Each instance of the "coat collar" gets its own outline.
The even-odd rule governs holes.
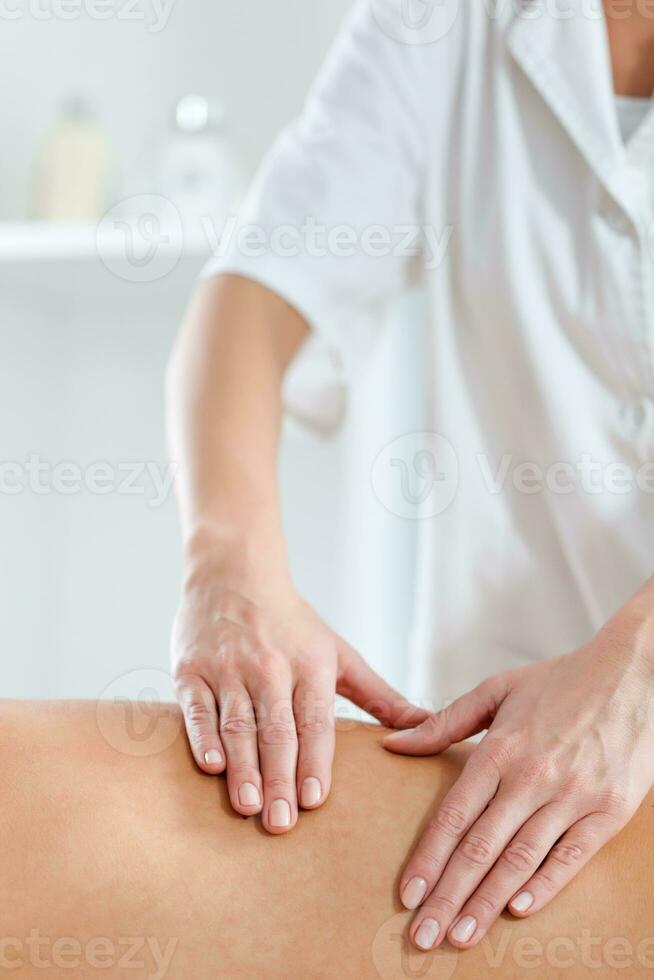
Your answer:
[[[566,0],[558,3],[554,0],[520,0],[508,28],[508,44],[511,54],[549,106],[594,171],[612,195],[625,205],[625,165],[628,161],[628,152],[624,147],[617,119],[608,36],[601,0],[592,4],[585,0]],[[644,125],[652,133],[652,116]],[[641,155],[643,147],[639,133],[637,138]]]

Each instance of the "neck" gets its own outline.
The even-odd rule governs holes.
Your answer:
[[[620,95],[650,97],[654,92],[654,9],[636,0],[604,0],[604,4],[612,61],[615,90]]]

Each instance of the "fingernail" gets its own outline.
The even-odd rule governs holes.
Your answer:
[[[245,782],[239,787],[238,794],[239,801],[242,806],[250,806],[259,805],[260,801],[260,795],[256,786],[249,782]]]
[[[204,760],[206,764],[210,765],[219,764],[222,762],[222,756],[220,752],[216,749],[212,749],[205,752],[204,756]]]
[[[452,938],[459,942],[464,943],[470,939],[476,930],[477,926],[477,920],[471,916],[466,916],[458,921],[451,931]]]
[[[385,742],[399,743],[405,740],[408,741],[415,735],[416,728],[412,728],[391,733],[385,736],[383,740]]]
[[[406,909],[413,909],[417,908],[427,892],[427,882],[424,878],[417,876],[413,876],[402,891],[401,898],[402,902]]]
[[[308,777],[302,782],[301,793],[301,804],[304,806],[312,806],[320,801],[322,793],[322,789],[320,781],[314,777]]]
[[[291,819],[290,807],[287,801],[282,799],[278,799],[273,801],[270,807],[269,818],[270,826],[277,827],[286,827],[290,825]]]
[[[415,942],[418,947],[424,950],[432,948],[438,936],[439,930],[439,926],[435,919],[428,918],[423,920],[415,936]]]
[[[510,906],[513,909],[519,912],[523,912],[530,908],[534,901],[534,897],[533,894],[525,890],[520,893],[511,901]]]

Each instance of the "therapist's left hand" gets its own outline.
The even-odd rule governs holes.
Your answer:
[[[447,939],[461,949],[477,944],[507,905],[513,914],[524,917],[542,909],[577,874],[586,862],[629,821],[654,781],[654,711],[652,706],[654,631],[647,618],[627,607],[586,646],[572,653],[495,676],[411,730],[386,736],[384,746],[397,753],[428,756],[487,728],[486,735],[430,821],[400,880],[403,905],[418,909],[410,928],[411,939],[418,948],[429,949]]]

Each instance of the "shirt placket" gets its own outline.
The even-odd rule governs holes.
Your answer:
[[[625,424],[641,458],[650,460],[654,447],[654,105],[648,115],[625,148],[624,165],[616,176],[614,191],[615,209],[609,219],[613,221],[616,233],[626,236],[631,243],[627,283],[630,290],[629,303],[634,328],[637,332],[642,350],[640,391],[634,392],[624,407]]]

